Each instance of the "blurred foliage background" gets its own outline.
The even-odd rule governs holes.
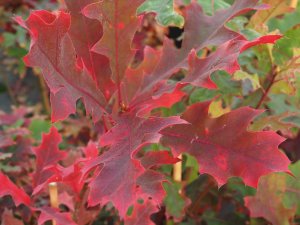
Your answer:
[[[239,61],[241,69],[232,76],[223,71],[212,74],[212,79],[218,88],[212,89],[187,87],[188,98],[169,109],[160,109],[166,115],[176,115],[188,105],[200,101],[212,100],[210,114],[215,117],[245,105],[265,110],[251,125],[250,130],[273,130],[287,139],[279,146],[288,156],[293,163],[291,167],[295,177],[281,173],[270,174],[261,179],[257,190],[246,186],[241,179],[235,178],[230,179],[227,184],[219,188],[211,176],[198,174],[198,163],[192,156],[183,155],[183,181],[179,183],[169,180],[172,185],[165,183],[167,195],[159,213],[155,214],[152,219],[158,224],[199,225],[238,225],[242,224],[261,225],[273,224],[277,225],[300,224],[300,88],[299,66],[300,50],[300,5],[294,0],[261,0],[262,3],[269,4],[269,9],[250,13],[233,18],[227,25],[230,29],[240,32],[250,40],[265,34],[282,34],[283,38],[274,45],[265,45],[254,47],[241,54]],[[63,2],[44,0],[0,0],[0,169],[12,177],[19,177],[13,180],[25,187],[30,182],[29,175],[33,170],[33,163],[31,146],[40,144],[42,132],[48,132],[51,124],[48,91],[39,71],[26,68],[22,60],[29,48],[29,35],[13,21],[14,16],[28,17],[30,10],[43,9],[51,10],[64,9]],[[143,45],[160,48],[165,36],[173,39],[178,48],[184,31],[184,19],[182,13],[189,0],[179,0],[174,3],[170,0],[147,0],[139,9],[137,13],[147,12],[138,35]],[[78,103],[78,113],[65,121],[54,124],[65,138],[60,147],[69,151],[69,156],[64,165],[70,164],[87,144],[91,140],[96,140],[103,131],[101,126],[91,124],[85,116],[82,106]],[[15,218],[14,224],[34,224],[34,216],[24,207],[15,208],[10,197],[0,198],[0,214],[3,225]],[[87,217],[82,224],[121,224],[113,207],[109,205],[103,208],[86,209],[82,206],[83,214]],[[207,15],[213,15],[215,11],[230,7],[232,0],[197,0]],[[255,202],[254,208],[270,208],[274,214],[258,218],[250,218],[249,209],[245,205],[245,201]],[[205,56],[216,50],[212,47],[198,52],[199,57]],[[160,169],[169,176],[173,168],[166,166]],[[68,202],[61,202],[60,208],[68,210]],[[48,201],[48,194],[39,200],[43,204]],[[185,71],[180,71],[178,77],[184,75]],[[63,190],[59,195],[68,195]],[[263,207],[258,202],[263,202]]]

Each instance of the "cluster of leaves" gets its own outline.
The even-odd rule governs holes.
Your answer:
[[[0,25],[1,33],[0,40],[1,48],[6,55],[11,58],[14,57],[19,59],[25,56],[27,52],[29,46],[29,42],[26,31],[19,26],[11,20],[12,16],[15,14],[27,16],[29,11],[29,10],[41,8],[54,9],[56,1],[47,1],[47,5],[45,1],[29,1],[21,0],[11,1],[5,0],[0,2],[0,14],[1,20]],[[13,65],[9,66],[12,68],[15,63],[18,63],[17,72],[21,75],[25,73],[25,66],[22,60],[17,61],[19,62],[6,62]]]
[[[116,213],[126,225],[149,225],[162,223],[187,225],[194,224],[245,224],[249,217],[263,217],[275,225],[290,224],[299,212],[299,163],[291,164],[290,159],[296,163],[298,159],[293,143],[299,139],[299,100],[297,71],[299,54],[297,37],[298,31],[296,18],[299,13],[289,1],[276,1],[264,0],[262,5],[259,0],[213,1],[211,5],[200,1],[181,1],[131,0],[66,0],[64,9],[54,13],[43,10],[33,11],[25,21],[20,16],[14,19],[30,33],[31,41],[29,53],[23,59],[27,66],[40,68],[50,93],[52,127],[40,122],[25,122],[26,110],[21,108],[11,115],[0,115],[0,123],[5,125],[0,134],[1,146],[0,167],[9,168],[0,174],[0,197],[6,196],[2,217],[7,223],[22,224],[20,218],[27,224],[37,220],[39,225],[53,219],[58,224],[92,224],[99,216],[109,211],[109,217],[116,221]],[[76,148],[76,153],[64,145],[59,131],[60,121],[66,120],[72,114],[76,114],[79,108],[84,108],[86,117],[91,118],[95,132],[86,146]],[[147,19],[147,13],[155,13],[158,24],[181,27],[184,32],[174,41],[165,37],[162,46],[147,47],[141,27]],[[49,207],[47,188],[53,181],[59,185],[61,209]],[[183,165],[184,180],[177,183],[171,180],[172,164]],[[14,161],[23,161],[19,166],[26,169],[14,171]],[[266,224],[264,220],[251,219],[252,224]],[[40,131],[50,130],[39,143]],[[33,140],[28,135],[28,128],[37,137]],[[22,178],[11,181],[16,172]]]

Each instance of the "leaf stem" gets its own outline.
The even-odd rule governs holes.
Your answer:
[[[298,0],[291,0],[290,5],[292,8],[297,8],[298,2]]]
[[[58,192],[57,183],[55,182],[51,182],[53,183],[49,183],[49,187],[50,203],[51,207],[56,208],[58,208],[59,204],[58,199]],[[52,223],[54,225],[56,225],[56,222],[53,218]]]
[[[265,82],[267,84],[263,85],[266,87],[264,92],[257,105],[257,106],[254,108],[259,109],[265,100],[268,95],[270,90],[274,83],[276,77],[278,73],[277,74],[276,69],[278,68],[274,67],[273,66],[272,71],[270,77],[267,78]]]
[[[173,180],[176,182],[181,182],[182,180],[182,161],[181,161],[177,162],[177,163],[173,165]],[[180,159],[182,159],[182,154],[181,154],[177,157]],[[179,193],[180,195],[182,191],[180,187]]]

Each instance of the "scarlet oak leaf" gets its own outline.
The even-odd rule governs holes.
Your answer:
[[[133,212],[131,216],[126,216],[125,219],[125,225],[155,225],[155,224],[150,218],[151,214],[152,214],[158,211],[157,207],[155,205],[151,200],[147,200],[142,204],[136,204],[134,207]]]
[[[0,171],[0,184],[1,182],[0,189],[0,197],[2,197],[6,195],[10,195],[14,201],[16,206],[18,206],[21,204],[23,204],[29,206],[30,204],[30,198],[23,190],[18,187],[6,176],[2,173]]]
[[[111,79],[111,72],[110,68],[109,59],[104,56],[91,51],[92,47],[99,41],[103,34],[103,29],[101,23],[97,20],[88,18],[82,14],[83,9],[88,5],[99,1],[95,0],[65,0],[67,7],[71,14],[71,26],[69,32],[68,32],[71,38],[78,57],[79,57],[79,64],[84,64],[88,71],[99,88],[103,93],[108,100],[113,93],[115,89],[115,85]],[[89,35],[81,35],[84,33]]]
[[[85,66],[81,69],[76,64],[76,53],[68,33],[70,26],[70,15],[61,11],[57,16],[46,11],[34,11],[26,21],[18,21],[31,33],[32,41],[29,54],[25,56],[24,60],[28,66],[41,68],[46,82],[51,92],[52,117],[52,121],[64,119],[70,114],[75,113],[77,100],[82,99],[84,103],[87,113],[91,115],[94,121],[99,120],[105,110],[106,100],[101,91],[96,87],[95,83],[89,74]]]
[[[163,136],[162,143],[172,148],[173,152],[177,155],[186,152],[196,157],[200,165],[200,173],[207,173],[212,175],[217,181],[220,186],[226,183],[227,179],[233,176],[238,176],[243,178],[246,184],[256,188],[259,177],[268,173],[278,171],[288,171],[288,166],[290,162],[286,156],[278,150],[278,146],[284,139],[272,131],[258,132],[248,132],[247,128],[252,119],[260,113],[260,111],[245,107],[232,111],[217,118],[210,118],[208,114],[209,102],[204,103],[198,103],[189,107],[182,117],[191,124],[176,125],[160,132]]]
[[[41,190],[45,184],[58,179],[59,169],[57,163],[61,160],[65,158],[67,153],[59,150],[58,145],[62,140],[56,128],[52,127],[49,134],[43,134],[42,142],[41,145],[33,149],[36,156],[36,172],[33,176],[34,180],[34,194]]]
[[[114,127],[100,139],[100,144],[103,146],[110,146],[109,151],[103,153],[103,154],[87,163],[83,170],[85,174],[93,168],[98,168],[98,172],[96,169],[96,175],[89,184],[90,190],[89,200],[88,201],[90,205],[105,204],[111,201],[118,210],[121,217],[124,217],[129,206],[134,204],[138,197],[144,197],[145,193],[140,194],[144,196],[138,196],[137,191],[137,179],[145,170],[142,166],[139,160],[134,158],[137,151],[143,146],[150,143],[155,143],[159,141],[161,135],[158,132],[162,129],[171,125],[185,122],[177,117],[159,118],[154,117],[144,118],[136,117],[134,112],[128,112],[120,116],[117,121],[117,125]],[[162,177],[157,177],[156,182],[161,182]],[[147,183],[142,188],[147,189]],[[161,199],[155,199],[156,202],[160,202]],[[163,196],[159,195],[158,197],[160,198]],[[149,196],[154,198],[155,196]]]
[[[104,30],[104,34],[100,41],[96,43],[92,50],[98,53],[106,56],[110,59],[110,63],[112,71],[112,76],[115,82],[119,85],[121,81],[125,74],[126,69],[135,53],[135,50],[131,50],[131,45],[134,35],[138,28],[139,24],[139,20],[136,16],[136,11],[138,7],[144,0],[134,0],[130,1],[130,7],[128,7],[129,2],[126,0],[108,0],[88,5],[83,11],[84,15],[88,17],[93,19],[97,19],[102,22]]]

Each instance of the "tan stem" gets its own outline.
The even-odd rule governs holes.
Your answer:
[[[51,207],[56,208],[58,208],[59,204],[58,197],[58,192],[57,183],[55,182],[53,182],[49,184],[49,188],[50,202]],[[56,221],[54,219],[52,222],[53,225],[56,225]]]
[[[183,181],[182,180],[182,162],[180,161],[173,165],[173,177],[174,181],[179,182]],[[181,155],[177,158],[182,159],[182,155]]]
[[[290,5],[292,8],[297,8],[298,0],[291,0]]]

